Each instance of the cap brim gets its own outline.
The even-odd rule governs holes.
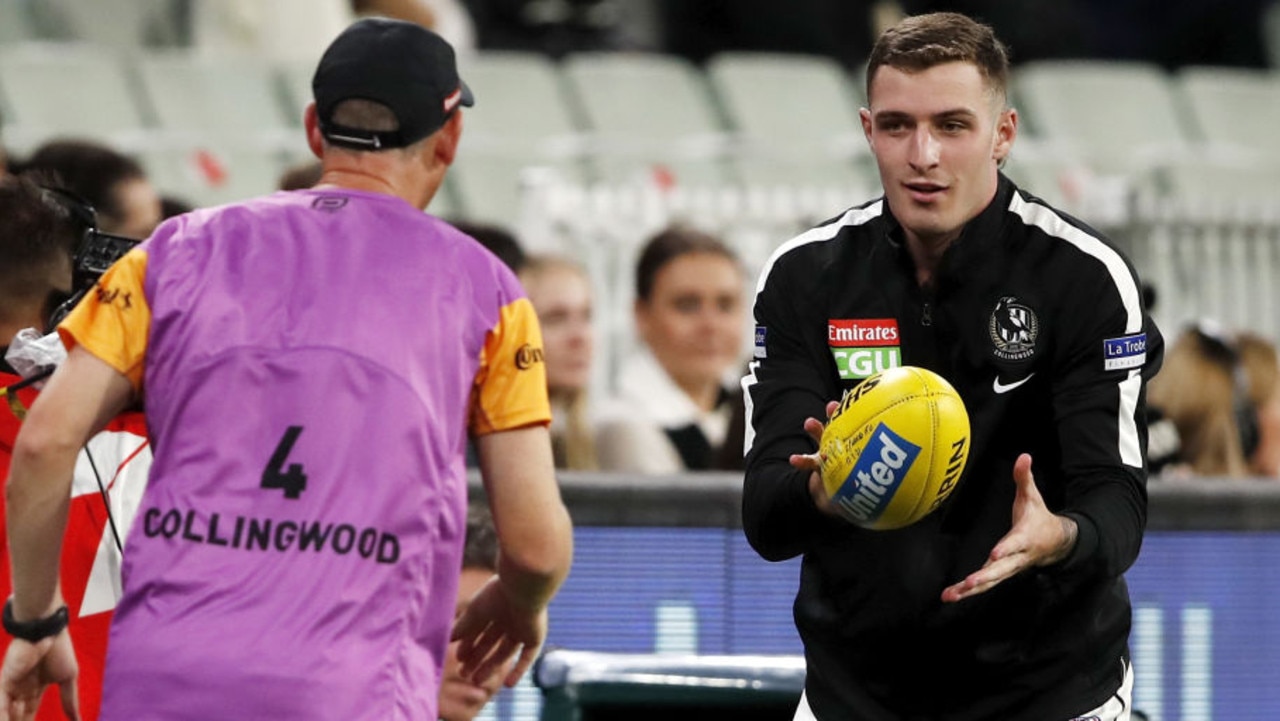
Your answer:
[[[459,84],[461,91],[461,97],[459,103],[462,106],[470,107],[474,105],[475,102],[473,93],[467,84],[459,78]]]

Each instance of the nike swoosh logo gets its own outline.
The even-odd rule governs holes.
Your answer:
[[[996,394],[1003,394],[1013,390],[1021,386],[1030,380],[1035,374],[1034,372],[1021,379],[1008,384],[1002,384],[998,376],[993,381],[993,389]]]

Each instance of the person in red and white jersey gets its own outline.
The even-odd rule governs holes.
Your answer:
[[[66,534],[63,539],[61,582],[80,671],[77,688],[81,720],[97,719],[109,624],[120,593],[121,547],[145,486],[152,457],[142,413],[125,412],[110,422],[106,429],[92,438],[77,460]],[[77,232],[59,198],[25,177],[0,178],[0,337],[5,345],[0,347],[0,481],[6,481],[13,446],[21,422],[38,392],[34,378],[24,378],[6,359],[10,341],[23,329],[45,327],[58,301],[70,295],[72,284],[72,250],[77,241]],[[0,495],[0,596],[7,598],[12,591],[3,499]],[[35,718],[41,721],[65,718],[57,694],[45,694]],[[11,636],[0,633],[0,653],[7,651]]]

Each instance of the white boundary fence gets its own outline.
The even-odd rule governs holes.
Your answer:
[[[589,270],[597,293],[598,370],[594,383],[597,393],[607,393],[622,360],[637,344],[632,328],[633,272],[639,249],[647,238],[672,223],[683,223],[722,236],[741,257],[748,277],[748,309],[758,272],[774,249],[800,232],[878,193],[880,188],[854,184],[843,187],[661,187],[652,183],[585,186],[561,183],[552,171],[531,167],[523,176],[519,236],[531,252],[558,252],[575,258]],[[1280,198],[1269,204],[1191,202],[1133,193],[1124,197],[1096,198],[1074,211],[1087,222],[1093,222],[1129,253],[1142,279],[1157,289],[1155,316],[1168,338],[1192,321],[1211,319],[1228,328],[1251,330],[1280,341]]]

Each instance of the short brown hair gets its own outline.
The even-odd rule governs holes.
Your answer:
[[[0,319],[7,323],[25,319],[23,315],[36,304],[48,302],[50,291],[71,292],[72,256],[78,240],[75,226],[69,213],[53,195],[26,176],[7,176],[0,179]],[[53,307],[46,307],[41,310],[46,317]],[[7,344],[9,339],[1,339],[0,345]]]
[[[1007,96],[1009,77],[1009,50],[996,36],[991,27],[958,13],[940,12],[908,17],[882,33],[873,47],[869,57],[866,78],[868,100],[874,75],[881,66],[888,66],[908,72],[920,72],[949,62],[968,62],[976,65],[991,89],[1003,98]]]

